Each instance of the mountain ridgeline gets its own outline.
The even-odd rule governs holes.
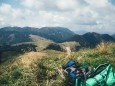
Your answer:
[[[115,34],[114,34],[112,36],[115,40]]]
[[[111,36],[107,34],[99,34],[94,32],[90,33],[92,32],[87,32],[89,33],[86,33],[82,35],[75,35],[69,39],[66,40],[69,41],[74,41],[79,42],[82,47],[91,47],[89,48],[97,47],[95,46],[101,42],[115,42],[115,39]]]
[[[115,42],[115,40],[114,35],[111,36],[107,34],[100,34],[93,32],[91,33],[89,32],[82,35],[75,34],[75,33],[66,28],[60,27],[45,27],[41,28],[25,27],[5,27],[0,29],[0,62],[7,60],[6,55],[4,58],[3,53],[7,52],[6,53],[10,51],[11,52],[21,53],[25,52],[34,51],[51,50],[64,51],[66,50],[66,47],[71,47],[69,48],[73,51],[79,50],[81,48],[93,48],[97,46],[100,42]]]
[[[68,29],[67,28],[57,27],[48,27],[38,28],[24,27],[25,28],[17,27],[3,27],[5,28],[1,28],[0,31],[0,39],[2,42],[3,45],[7,39],[7,43],[9,39],[9,44],[16,43],[24,42],[28,42],[32,41],[30,37],[31,34],[34,35],[42,37],[47,39],[52,40],[55,42],[62,42],[67,39],[74,36],[76,34],[74,33]]]
[[[6,45],[10,45],[20,43],[29,42],[33,42],[33,39],[39,40],[39,38],[44,38],[41,40],[46,39],[44,40],[49,40],[53,41],[51,43],[53,42],[53,45],[57,43],[70,42],[74,41],[79,43],[81,47],[94,47],[98,44],[103,41],[106,42],[111,42],[109,41],[115,42],[115,40],[114,35],[111,36],[107,34],[100,34],[93,32],[92,33],[90,32],[86,33],[82,35],[75,34],[75,33],[66,28],[60,27],[45,27],[41,28],[25,27],[5,27],[0,29],[0,44],[1,46]]]

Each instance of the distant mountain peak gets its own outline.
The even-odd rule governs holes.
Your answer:
[[[115,40],[115,34],[114,34],[112,36]]]
[[[66,41],[74,41],[79,42],[81,46],[86,47],[94,47],[98,44],[103,41],[108,42],[110,41],[115,42],[115,39],[109,35],[107,34],[101,34],[94,32],[90,32],[86,33],[82,35],[76,35]]]

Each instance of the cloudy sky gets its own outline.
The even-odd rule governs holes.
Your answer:
[[[109,33],[115,33],[115,0],[0,0],[0,27],[13,26],[18,26],[23,27],[27,26],[34,27],[43,27],[48,26],[53,27],[55,26],[66,27],[74,31],[88,31],[92,32]]]

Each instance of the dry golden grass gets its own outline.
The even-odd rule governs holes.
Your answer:
[[[108,43],[101,42],[99,45],[98,44],[96,48],[99,50],[97,51],[100,51],[102,53],[107,53],[107,45]]]
[[[67,56],[70,58],[72,58],[72,52],[70,48],[71,47],[66,47]]]
[[[10,62],[9,62],[6,64],[4,64],[0,65],[0,71],[1,69],[10,68],[10,69],[14,66],[16,66],[23,69],[27,71],[30,71],[31,73],[31,70],[36,70],[37,66],[37,61],[43,57],[43,56],[47,56],[46,55],[45,53],[37,52],[26,52],[25,54],[21,55],[20,56],[15,58],[15,59]]]
[[[108,52],[111,52],[111,49],[114,48],[115,48],[115,43],[109,42],[101,42],[98,46],[97,44],[96,51],[97,49],[100,53],[105,54]]]
[[[7,64],[4,64],[0,65],[0,69],[3,69],[8,67],[11,68],[13,66],[18,66],[19,68],[28,69],[26,70],[33,68],[31,67],[36,68],[37,66],[36,61],[37,63],[38,59],[40,59],[44,56],[46,56],[46,53],[38,52],[26,52],[25,54],[21,55],[18,57],[17,57],[10,62],[7,62]]]
[[[31,64],[36,62],[37,60],[46,55],[45,53],[37,52],[28,52],[30,53],[26,53],[18,58],[20,58],[20,60],[19,60],[21,64],[23,64],[24,67],[29,67]]]
[[[14,72],[18,69],[19,72],[23,75],[22,78],[22,79],[18,80],[15,82],[15,86],[19,86],[20,85],[17,85],[22,82],[23,85],[25,82],[25,85],[23,86],[26,86],[26,84],[29,80],[31,80],[31,84],[33,84],[35,86],[39,85],[37,83],[37,77],[36,72],[37,74],[37,67],[38,69],[37,64],[38,60],[42,59],[42,57],[46,56],[46,53],[40,52],[27,52],[25,53],[24,54],[17,57],[11,62],[8,62],[10,63],[0,65],[0,69],[1,71],[5,71],[1,76],[0,74],[0,79],[2,76],[6,76],[6,74],[9,76],[11,76],[13,72]],[[16,67],[16,70],[12,70],[13,67]],[[29,85],[27,86],[31,86],[33,85]],[[7,85],[10,86],[12,85]],[[21,82],[19,81],[21,80]]]
[[[19,66],[18,67],[23,69],[24,75],[23,73],[24,77],[28,77],[29,75],[29,77],[34,75],[34,77],[35,80],[37,76],[35,76],[36,75],[37,67],[37,61],[40,60],[43,56],[47,56],[46,55],[45,53],[37,52],[26,52],[26,53],[16,58],[14,62],[11,67],[15,65],[15,66]]]

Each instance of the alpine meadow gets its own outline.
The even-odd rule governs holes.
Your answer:
[[[115,86],[115,0],[0,0],[0,86]]]

